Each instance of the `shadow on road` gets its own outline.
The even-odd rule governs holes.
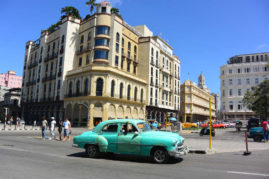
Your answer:
[[[125,161],[129,162],[144,163],[148,163],[155,164],[149,157],[137,156],[130,155],[116,154],[102,154],[101,156],[96,159],[99,159],[115,161]],[[74,153],[66,156],[70,157],[87,158],[88,158],[85,152],[77,152],[79,153]],[[182,162],[183,160],[183,158],[170,158],[167,164],[177,164]]]

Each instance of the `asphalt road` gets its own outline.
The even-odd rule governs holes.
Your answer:
[[[38,136],[22,135],[4,136],[0,135],[0,178],[66,178],[130,178],[183,178],[189,178],[193,179],[198,178],[214,179],[240,178],[248,179],[259,178],[269,178],[269,151],[258,151],[254,152],[249,156],[244,156],[240,153],[225,153],[213,155],[208,155],[190,154],[185,156],[181,159],[171,159],[168,164],[161,165],[152,163],[149,158],[117,155],[110,157],[107,156],[96,159],[90,159],[86,157],[83,150],[70,147],[72,142],[64,142],[47,140],[43,141]]]

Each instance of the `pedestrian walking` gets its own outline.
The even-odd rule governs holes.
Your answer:
[[[264,141],[267,142],[268,142],[268,139],[269,135],[268,137],[269,133],[269,125],[267,121],[266,122],[266,118],[262,123],[263,130],[264,134]]]
[[[62,138],[62,129],[63,123],[61,119],[60,119],[58,123],[58,127],[59,139],[61,142]]]
[[[10,119],[10,130],[12,126],[12,125],[14,118],[13,120],[13,116],[11,116]]]
[[[42,139],[45,140],[46,138],[46,129],[48,125],[48,123],[46,119],[44,118],[46,117],[42,117],[41,127],[42,131]]]
[[[51,136],[50,140],[53,139],[55,140],[56,138],[54,131],[55,129],[56,122],[54,117],[51,117],[50,128],[50,132]]]
[[[36,129],[36,120],[34,120],[33,123],[33,128]]]
[[[69,135],[70,133],[71,135],[71,125],[69,120],[68,119],[67,117],[63,123],[64,131],[64,137],[63,141],[70,140]]]

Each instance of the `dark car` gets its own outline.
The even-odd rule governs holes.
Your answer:
[[[250,128],[255,127],[259,127],[260,125],[260,120],[257,118],[250,118],[248,121],[247,125],[247,129],[249,132]]]
[[[210,133],[210,128],[208,127],[206,128],[202,128],[200,132],[200,136],[207,135],[211,134]],[[213,128],[212,127],[211,131],[213,138],[215,135],[215,129]]]
[[[254,138],[252,139],[256,142],[260,142],[264,139],[264,135],[263,128],[261,127],[254,127],[250,129],[248,133],[248,138]]]

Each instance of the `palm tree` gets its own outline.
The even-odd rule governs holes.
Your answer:
[[[75,9],[77,8],[70,6],[66,6],[68,7],[65,7],[61,9],[61,13],[63,14],[61,18],[62,19],[68,16],[72,16],[74,18],[79,18],[80,20],[81,16],[80,18],[80,14],[78,10],[79,9]]]
[[[111,8],[111,13],[114,14],[112,13],[119,15],[119,9],[117,8]]]
[[[97,3],[96,5],[96,0],[90,0],[86,2],[86,5],[89,6],[90,4],[90,11],[92,15],[94,8],[95,6],[96,8]]]

